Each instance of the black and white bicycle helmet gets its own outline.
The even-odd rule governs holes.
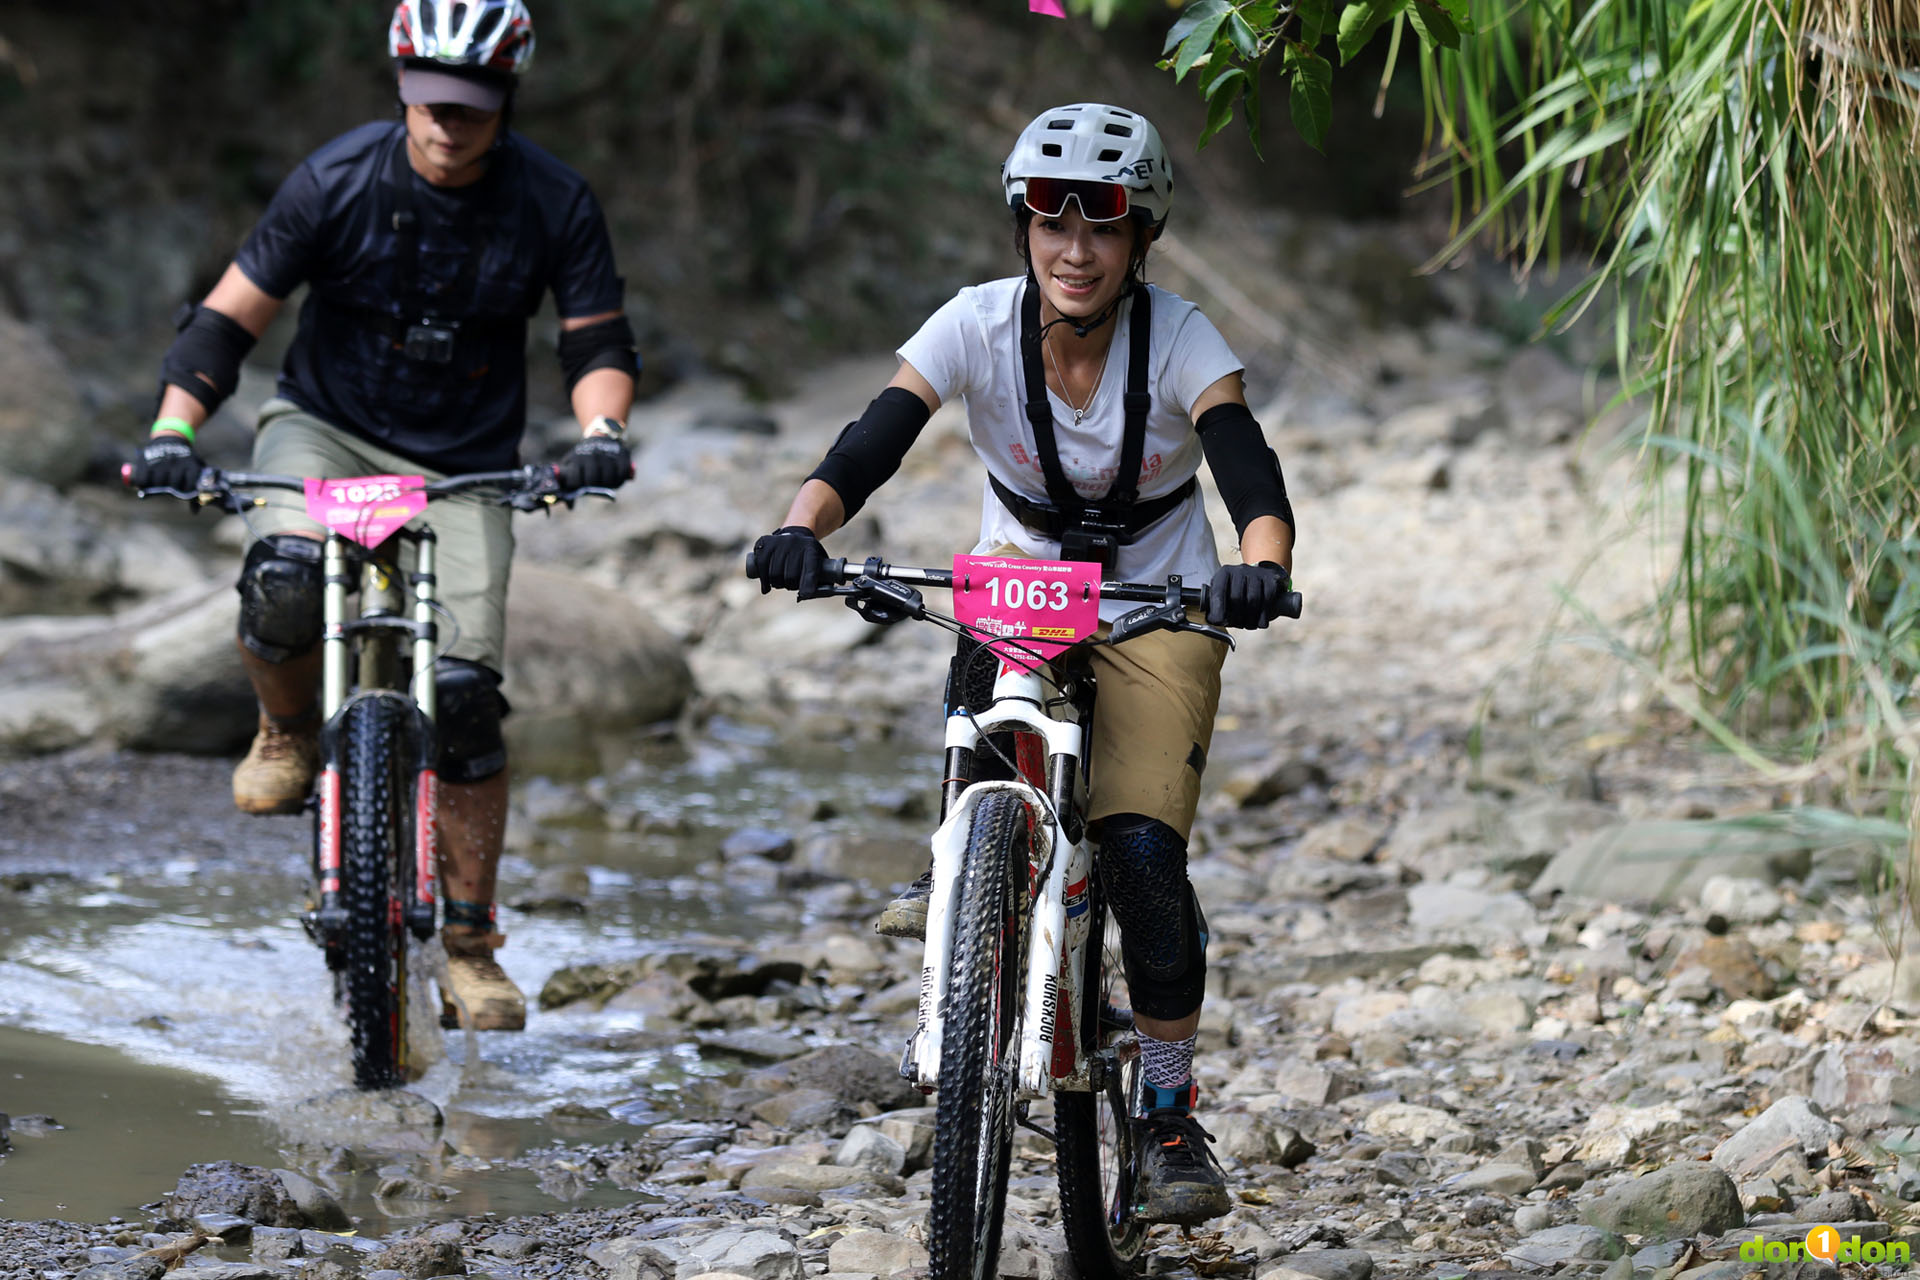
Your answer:
[[[1001,170],[1008,206],[1017,210],[1026,199],[1028,178],[1040,177],[1115,184],[1127,187],[1132,210],[1142,215],[1157,233],[1164,225],[1172,203],[1173,179],[1169,155],[1155,127],[1140,114],[1106,104],[1080,103],[1052,108],[1041,113],[1021,132]]]
[[[523,0],[399,0],[388,34],[391,57],[415,64],[434,64],[445,71],[491,72],[517,76],[525,70],[534,53],[535,39],[531,16]]]

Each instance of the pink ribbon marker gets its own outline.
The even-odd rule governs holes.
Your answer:
[[[1029,0],[1029,12],[1062,19],[1066,18],[1067,14],[1059,0]]]

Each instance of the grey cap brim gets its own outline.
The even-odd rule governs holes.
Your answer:
[[[505,89],[474,78],[455,74],[408,67],[400,70],[399,95],[402,103],[427,105],[456,104],[490,112],[501,110],[507,95]]]

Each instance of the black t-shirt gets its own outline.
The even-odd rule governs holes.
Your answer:
[[[287,178],[234,260],[251,282],[273,297],[285,298],[303,281],[312,287],[279,379],[279,394],[330,422],[443,473],[512,467],[525,424],[525,324],[550,288],[562,318],[621,311],[624,297],[601,208],[584,179],[544,150],[511,132],[494,154],[485,177],[465,188],[437,189],[406,168],[418,239],[409,298],[398,297],[406,273],[397,269],[404,238],[394,227],[396,153],[404,144],[404,126],[396,122],[364,125],[319,148]],[[408,357],[402,344],[406,327],[430,314],[460,321],[450,361],[439,363]]]

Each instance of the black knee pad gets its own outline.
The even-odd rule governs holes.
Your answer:
[[[241,601],[238,632],[242,644],[252,653],[268,662],[282,663],[312,650],[321,636],[323,616],[322,544],[315,539],[289,534],[275,534],[253,544],[248,550],[237,586]]]
[[[495,775],[505,767],[506,755],[501,722],[511,708],[499,689],[501,676],[486,666],[461,659],[444,658],[435,662],[439,775],[446,782],[461,784],[478,782]]]
[[[1122,954],[1133,1010],[1157,1020],[1174,1021],[1193,1013],[1204,1000],[1206,926],[1187,876],[1187,842],[1163,822],[1135,814],[1116,814],[1103,819],[1097,867],[1104,900],[1120,925]]]

